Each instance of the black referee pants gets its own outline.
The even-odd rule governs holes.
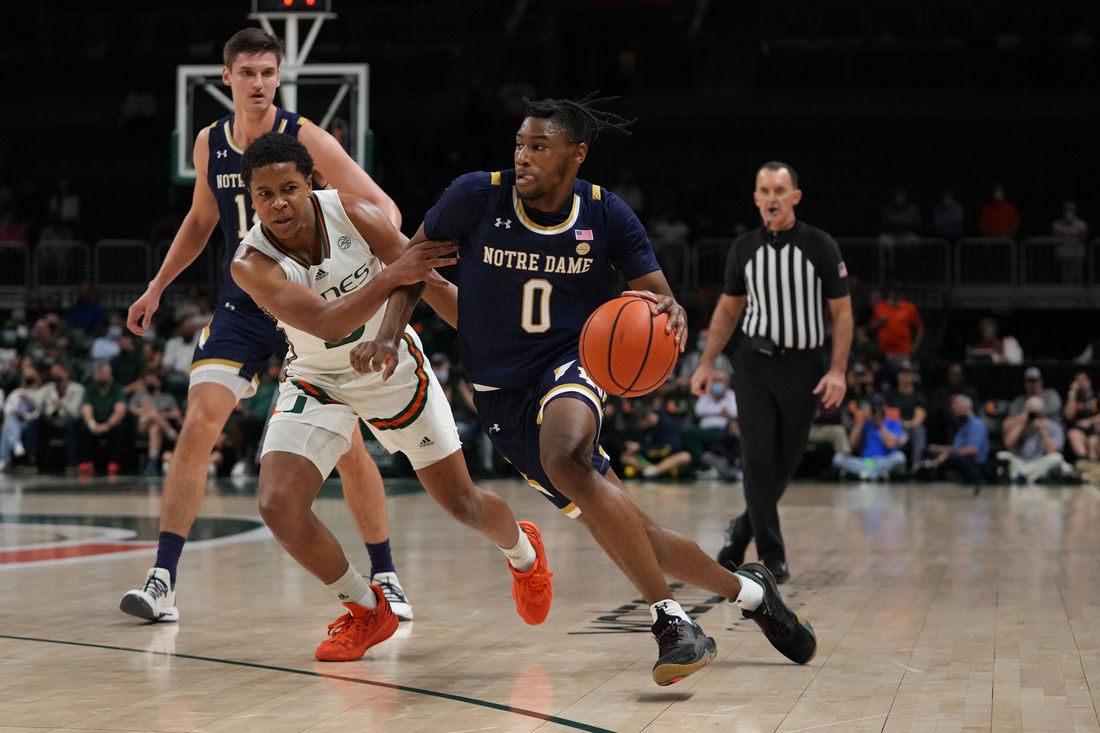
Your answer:
[[[818,401],[812,392],[825,372],[820,349],[793,351],[770,357],[749,348],[747,338],[733,360],[734,372],[733,382],[741,431],[746,512],[738,519],[737,534],[742,541],[755,537],[758,556],[762,559],[786,561],[785,548],[780,527],[777,505],[803,455]]]

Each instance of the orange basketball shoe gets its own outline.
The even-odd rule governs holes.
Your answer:
[[[329,638],[320,644],[315,653],[316,660],[325,661],[352,661],[360,659],[369,648],[389,638],[398,629],[399,621],[389,605],[380,587],[372,584],[371,588],[378,600],[377,606],[373,609],[352,603],[342,603],[350,611],[328,627]]]
[[[524,621],[531,625],[541,624],[547,617],[551,606],[553,595],[552,579],[553,575],[548,569],[545,551],[539,530],[532,522],[521,521],[517,524],[528,537],[536,552],[535,564],[526,572],[520,573],[509,563],[514,579],[512,589],[512,594],[519,614]]]

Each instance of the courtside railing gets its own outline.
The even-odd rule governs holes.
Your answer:
[[[0,290],[6,293],[23,291],[31,284],[31,258],[26,246],[23,242],[7,241],[0,241]]]
[[[33,269],[33,285],[38,288],[51,288],[61,290],[74,289],[82,283],[91,281],[91,250],[86,242],[75,240],[39,242],[35,249],[32,263]]]
[[[93,282],[96,287],[104,290],[119,289],[131,290],[145,286],[151,278],[152,246],[144,240],[124,239],[105,239],[97,242],[94,248],[93,259]]]
[[[979,238],[962,238],[955,243],[955,286],[960,287],[1011,287],[1017,285],[1017,246],[1014,240],[1007,238]]]

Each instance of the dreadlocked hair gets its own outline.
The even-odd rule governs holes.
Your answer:
[[[550,99],[535,101],[523,98],[526,108],[525,117],[548,119],[558,126],[571,144],[591,144],[602,130],[610,130],[627,135],[632,134],[627,128],[636,123],[636,119],[626,119],[613,113],[598,109],[596,105],[619,99],[619,97],[609,97],[597,98],[598,92],[592,92],[580,100]]]

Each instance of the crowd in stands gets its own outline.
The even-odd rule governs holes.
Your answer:
[[[964,480],[1067,481],[1100,480],[1100,402],[1087,369],[1078,371],[1063,393],[1045,385],[1040,367],[1027,367],[1020,395],[982,394],[967,380],[964,364],[1021,364],[1025,354],[1016,339],[1001,333],[995,318],[982,318],[965,362],[949,365],[944,384],[926,392],[921,366],[925,329],[920,311],[897,285],[855,295],[856,333],[845,401],[838,409],[819,408],[809,438],[815,453],[831,456],[815,476],[863,480],[960,478]],[[23,308],[15,308],[5,322],[0,340],[0,395],[4,416],[0,432],[0,469],[82,474],[134,472],[160,476],[168,467],[187,406],[188,374],[193,353],[211,316],[211,299],[197,287],[174,305],[165,305],[144,338],[127,331],[123,314],[103,309],[90,286],[83,285],[68,309],[43,311],[31,319]],[[642,399],[609,399],[600,439],[616,471],[626,478],[739,480],[740,427],[730,358],[720,355],[711,391],[696,399],[688,388],[709,334],[703,327],[667,383]],[[510,470],[481,431],[470,388],[456,362],[454,332],[422,305],[413,320],[453,410],[472,473],[481,477],[507,475]],[[256,395],[238,404],[207,463],[210,476],[241,476],[255,473],[259,443],[281,376],[282,362],[274,359],[260,378]]]

